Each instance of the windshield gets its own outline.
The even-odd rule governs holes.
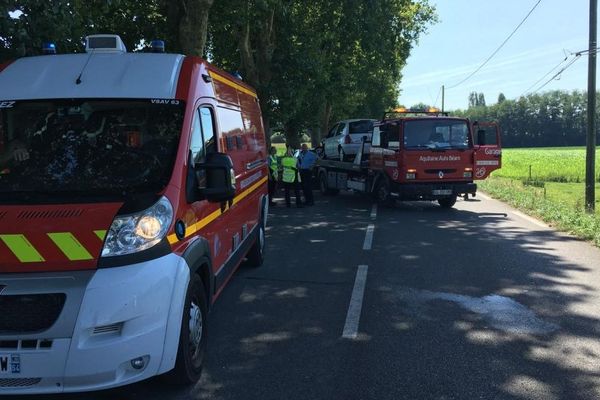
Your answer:
[[[83,195],[102,195],[156,192],[164,188],[170,177],[183,120],[183,104],[177,101],[137,100],[49,100],[40,101],[3,102],[10,107],[0,108],[0,193],[23,193],[48,195],[73,192]]]
[[[454,120],[444,120],[432,119],[430,120],[418,120],[406,121],[404,125],[404,147],[407,149],[422,149],[426,148],[433,149],[465,149],[469,148],[469,129],[466,121]]]

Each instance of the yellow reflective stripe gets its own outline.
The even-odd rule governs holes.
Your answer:
[[[40,254],[32,245],[24,235],[20,234],[2,234],[0,238],[14,254],[22,263],[37,262],[41,262],[46,261]]]
[[[49,233],[47,234],[50,238],[65,255],[69,260],[73,261],[90,260],[94,258],[92,256],[85,248],[71,233],[67,232],[60,232],[56,233]]]
[[[218,209],[201,220],[190,226],[186,228],[186,238],[194,234],[201,229],[229,210],[228,204],[224,210]],[[233,199],[233,204],[236,204],[251,193],[268,180],[268,177],[265,176],[246,190]],[[170,244],[176,244],[179,240],[175,234],[168,235],[168,240]]]
[[[94,230],[94,232],[100,240],[104,241],[104,240],[106,236],[107,231],[105,230]]]
[[[236,83],[225,77],[214,72],[210,71],[209,73],[212,78],[227,85],[236,89],[237,90],[247,94],[253,97],[257,97],[256,93]]]
[[[246,197],[260,186],[265,183],[268,179],[269,178],[265,176],[246,190],[236,197],[234,199],[233,204],[236,204]]]

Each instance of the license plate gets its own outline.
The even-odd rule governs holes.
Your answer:
[[[21,371],[21,367],[20,356],[17,354],[4,354],[0,353],[0,375],[15,374],[19,374]]]
[[[433,195],[450,195],[452,194],[452,190],[450,189],[444,189],[442,190],[433,190]]]

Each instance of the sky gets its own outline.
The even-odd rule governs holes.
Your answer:
[[[589,0],[542,0],[526,21],[497,54],[476,74],[464,83],[452,88],[480,66],[510,34],[533,7],[538,0],[428,0],[436,7],[439,22],[429,28],[412,50],[404,69],[399,103],[407,107],[420,103],[441,107],[441,86],[445,84],[445,110],[467,109],[469,93],[473,91],[484,93],[487,105],[496,103],[499,93],[503,92],[507,99],[513,99],[534,91],[553,76],[560,67],[527,92],[533,84],[564,60],[565,56],[588,48],[589,24]],[[539,93],[551,90],[587,90],[588,55],[582,55],[572,66],[542,89]]]

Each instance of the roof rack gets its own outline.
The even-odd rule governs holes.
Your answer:
[[[407,109],[403,107],[399,107],[391,111],[385,112],[382,119],[384,120],[394,118],[399,116],[418,115],[446,116],[450,116],[448,112],[443,112],[436,108],[430,108],[426,110],[418,109],[420,110],[411,109]]]

